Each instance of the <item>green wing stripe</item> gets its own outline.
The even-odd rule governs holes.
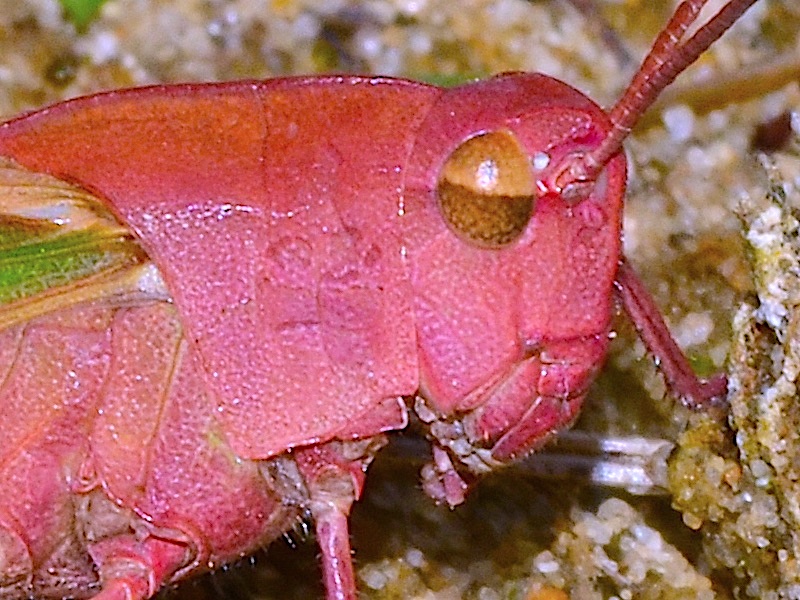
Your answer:
[[[140,247],[130,235],[120,234],[118,230],[111,233],[105,228],[95,227],[85,230],[71,231],[62,235],[53,230],[52,224],[25,219],[11,219],[0,217],[0,306],[8,304],[77,283],[83,279],[100,274],[105,271],[116,271],[122,267],[143,263],[146,257]]]

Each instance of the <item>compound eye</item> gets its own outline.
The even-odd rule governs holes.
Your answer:
[[[452,230],[460,236],[475,244],[492,247],[498,247],[510,243],[524,231],[533,213],[534,201],[534,190],[530,167],[530,159],[513,133],[508,130],[499,130],[475,136],[465,141],[450,154],[441,171],[437,186],[437,191],[441,213]]]

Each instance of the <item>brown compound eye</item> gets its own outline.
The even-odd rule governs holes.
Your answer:
[[[450,154],[441,171],[437,186],[437,190],[441,212],[451,229],[460,236],[480,245],[495,247],[506,245],[523,232],[533,212],[534,192],[528,156],[512,132],[504,129],[474,136],[463,143]]]

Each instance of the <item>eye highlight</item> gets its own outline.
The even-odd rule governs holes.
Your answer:
[[[499,130],[475,136],[465,141],[449,155],[441,171],[437,186],[437,191],[441,213],[450,228],[461,237],[475,244],[494,247],[506,245],[519,236],[527,225],[533,212],[534,200],[534,191],[530,168],[530,159],[512,132],[508,130]]]

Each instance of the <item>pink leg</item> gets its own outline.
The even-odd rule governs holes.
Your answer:
[[[350,542],[348,518],[353,502],[360,497],[365,477],[365,471],[377,447],[386,442],[379,436],[371,440],[357,441],[339,444],[335,442],[322,446],[313,446],[295,451],[295,460],[306,481],[310,496],[310,507],[315,523],[316,534],[322,557],[323,582],[325,587],[327,600],[356,600],[357,595]],[[357,454],[351,450],[359,444],[363,444],[363,454],[357,458],[345,458],[341,452],[345,444],[352,446],[349,455]]]
[[[164,584],[171,580],[176,571],[185,564],[189,556],[187,548],[175,543],[153,538],[140,541],[131,536],[123,536],[95,543],[90,546],[90,554],[100,570],[102,589],[92,600],[145,600],[155,595]]]
[[[632,321],[649,352],[655,356],[671,390],[680,397],[685,405],[694,408],[706,407],[717,400],[724,399],[727,392],[727,377],[721,373],[707,380],[700,380],[693,371],[685,355],[671,335],[658,308],[631,266],[624,260],[619,266],[616,283],[623,306]]]
[[[348,513],[331,504],[326,507],[311,508],[314,514],[317,539],[322,555],[323,582],[325,587],[327,600],[353,600],[357,597],[349,536]]]

